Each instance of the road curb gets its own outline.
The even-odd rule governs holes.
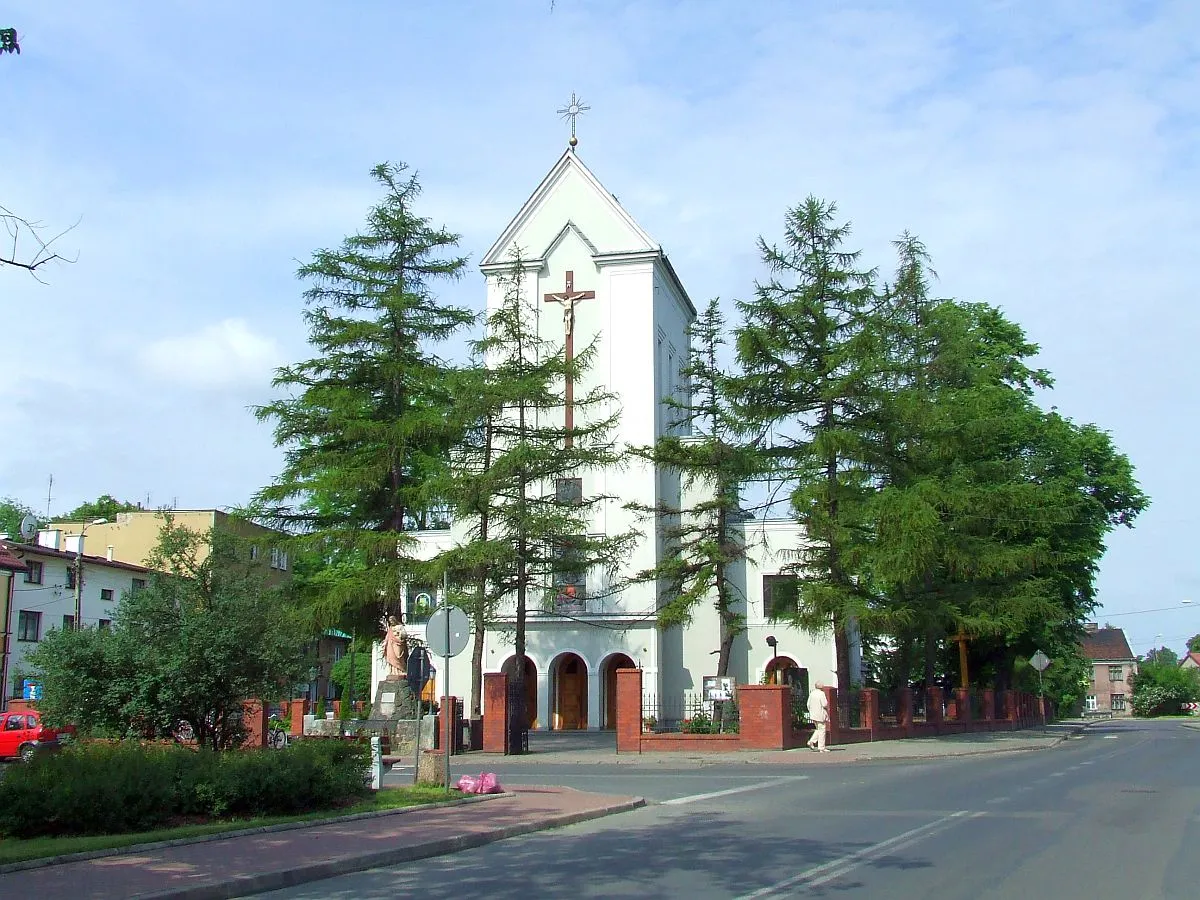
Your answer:
[[[517,795],[512,791],[497,794],[469,796],[451,800],[340,816],[333,816],[294,822],[225,831],[212,834],[127,845],[122,847],[94,850],[14,862],[0,865],[0,875],[57,865],[189,845],[207,843],[227,839],[318,827],[332,824],[400,815],[425,810],[454,807]]]
[[[221,900],[282,889],[368,869],[397,865],[471,849],[510,838],[596,819],[645,807],[645,798],[636,797],[629,800],[593,809],[550,816],[535,822],[516,824],[477,834],[462,835],[407,847],[400,847],[315,863],[305,864],[292,869],[257,874],[212,884],[183,887],[166,891],[133,895],[130,900]]]

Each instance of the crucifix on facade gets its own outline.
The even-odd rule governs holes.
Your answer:
[[[571,448],[574,423],[574,386],[572,368],[574,357],[574,339],[575,305],[578,301],[595,297],[595,291],[575,291],[573,281],[573,271],[566,271],[564,292],[544,294],[545,302],[562,303],[565,338],[565,355],[567,370],[565,378],[565,445]]]

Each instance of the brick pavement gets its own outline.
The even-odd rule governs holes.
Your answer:
[[[65,862],[0,874],[0,896],[44,900],[171,898],[178,900],[216,900],[276,889],[379,866],[393,865],[470,848],[510,837],[626,811],[645,804],[640,798],[618,797],[551,787],[521,787],[519,791],[477,802],[430,809],[416,808],[379,816],[305,827],[143,850],[128,848],[100,858]]]

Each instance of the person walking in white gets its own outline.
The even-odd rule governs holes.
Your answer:
[[[814,732],[807,745],[815,751],[824,752],[829,752],[826,746],[828,715],[828,701],[824,689],[824,683],[816,680],[808,696],[807,705],[808,716],[814,724]]]

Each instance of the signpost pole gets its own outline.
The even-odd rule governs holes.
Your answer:
[[[1039,669],[1039,703],[1041,718],[1042,729],[1045,731],[1046,723],[1043,685],[1042,681],[1043,673],[1041,669]]]
[[[419,769],[421,754],[421,729],[423,713],[422,704],[422,695],[425,682],[427,678],[426,655],[423,648],[419,654],[418,669],[418,679],[420,686],[417,691],[414,704],[416,721],[415,756],[414,767],[414,784],[419,784]]]
[[[451,785],[450,762],[453,748],[454,716],[454,705],[450,691],[450,670],[449,663],[451,646],[451,625],[449,611],[450,606],[448,591],[448,570],[443,575],[443,604],[447,612],[445,619],[445,652],[443,658],[444,671],[445,697],[449,709],[443,710],[443,714],[446,722],[445,759],[446,794],[450,794]]]

